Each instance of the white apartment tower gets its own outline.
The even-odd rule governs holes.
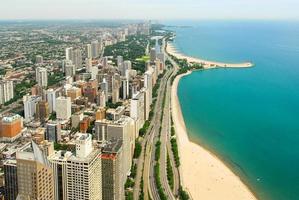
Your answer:
[[[145,121],[145,102],[144,93],[140,91],[136,94],[135,94],[131,100],[130,117],[134,119],[136,122],[136,134],[138,134],[139,129],[141,129],[142,128]]]
[[[14,97],[14,90],[13,81],[8,80],[6,81],[1,81],[0,84],[0,104],[4,104],[4,103],[9,101],[10,100]]]
[[[49,107],[49,112],[51,113],[55,111],[56,103],[56,91],[52,89],[48,89],[47,92],[47,100]]]
[[[39,96],[35,96],[27,95],[25,96],[23,96],[24,112],[24,114],[25,122],[29,122],[33,120],[35,116],[36,110],[36,106],[38,102],[42,100],[43,99]]]
[[[47,70],[46,68],[38,67],[36,69],[36,80],[39,86],[42,87],[47,87],[48,85],[48,77]]]

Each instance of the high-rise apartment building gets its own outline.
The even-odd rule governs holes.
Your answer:
[[[24,112],[25,122],[29,122],[33,120],[35,116],[36,112],[36,106],[39,101],[41,101],[42,98],[39,96],[25,95],[24,97],[23,95]]]
[[[36,80],[39,86],[42,87],[47,87],[48,85],[48,77],[47,70],[46,68],[38,67],[36,69]]]
[[[109,141],[114,139],[122,140],[123,142],[123,149],[124,155],[123,153],[124,158],[126,158],[123,163],[123,169],[124,174],[128,175],[130,172],[135,143],[135,123],[133,119],[129,117],[125,116],[122,116],[121,118],[117,120],[107,124],[107,131],[106,135],[107,135],[106,141]]]
[[[91,44],[91,56],[92,58],[96,58],[99,57],[99,43],[96,39],[95,41],[92,41]]]
[[[5,103],[12,99],[14,96],[14,88],[13,81],[7,80],[5,81],[0,81],[0,105]]]
[[[47,101],[49,105],[49,111],[50,113],[55,112],[56,102],[56,91],[52,89],[48,89],[47,92]]]
[[[70,97],[66,97],[62,96],[57,98],[56,99],[56,115],[58,119],[67,120],[71,117],[71,99]]]
[[[137,132],[142,128],[145,121],[145,100],[144,93],[141,91],[140,91],[136,94],[135,94],[131,100],[130,113],[130,117],[132,117],[136,122],[136,132]]]

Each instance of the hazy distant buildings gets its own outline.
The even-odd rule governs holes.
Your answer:
[[[41,55],[37,55],[35,60],[36,62],[36,64],[42,64],[43,62],[43,57]]]

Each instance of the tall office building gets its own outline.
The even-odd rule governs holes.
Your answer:
[[[55,199],[69,199],[92,200],[102,200],[102,184],[101,180],[102,178],[101,161],[100,157],[101,153],[99,149],[94,149],[92,146],[92,139],[91,135],[87,134],[77,133],[75,141],[76,149],[76,153],[74,154],[71,152],[59,151],[49,157],[54,172],[55,186]]]
[[[60,141],[61,139],[61,124],[58,122],[51,121],[46,124],[45,139],[51,142],[56,142],[56,143]]]
[[[32,142],[31,141],[31,145],[21,151],[17,152],[16,156],[17,164],[18,193],[21,199],[35,199],[54,200],[54,186],[53,171],[46,156],[40,149],[36,143]]]
[[[12,99],[14,96],[14,88],[13,81],[7,80],[5,81],[0,81],[0,105],[5,103]]]
[[[36,113],[36,106],[39,101],[41,101],[41,97],[39,96],[25,95],[24,97],[23,95],[24,112],[24,114],[25,122],[29,122],[33,120]]]
[[[23,129],[23,119],[20,115],[11,113],[10,113],[3,116],[0,121],[0,141],[3,141],[12,142],[18,138],[19,137],[20,137],[22,129]]]
[[[48,77],[47,70],[46,68],[38,67],[36,69],[36,80],[39,86],[42,87],[47,87],[48,85]]]
[[[65,120],[69,120],[69,119],[71,116],[71,98],[69,97],[65,97],[61,96],[61,97],[56,98],[56,115],[58,119]]]
[[[56,102],[56,91],[52,89],[48,89],[47,92],[47,101],[49,105],[49,111],[50,113],[55,112]]]
[[[102,199],[107,200],[119,200],[124,198],[124,187],[125,173],[123,173],[123,168],[122,166],[124,161],[123,157],[122,142],[121,140],[110,140],[107,145],[103,148],[101,156],[102,164]]]
[[[4,172],[5,190],[5,194],[4,192],[5,198],[5,200],[16,200],[18,194],[18,190],[17,173],[17,169],[16,160],[8,160],[6,161],[5,161],[3,166]]]
[[[49,114],[49,106],[48,102],[47,102],[43,100],[41,101],[39,101],[36,106],[36,119],[40,120],[42,122],[46,121],[47,118],[48,120]]]

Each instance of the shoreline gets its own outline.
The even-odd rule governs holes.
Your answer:
[[[205,69],[222,68],[249,68],[254,66],[254,64],[250,62],[236,63],[229,63],[213,61],[206,60],[189,56],[187,56],[178,51],[177,50],[172,43],[168,42],[167,43],[166,51],[169,52],[167,53],[178,58],[179,59],[185,59],[188,61],[186,62],[192,63],[203,64],[203,68]]]
[[[188,71],[187,73],[179,75],[176,77],[171,88],[171,110],[174,123],[174,126],[176,133],[181,163],[180,170],[181,182],[184,188],[187,188],[193,199],[199,199],[216,200],[220,199],[235,200],[257,200],[257,199],[251,190],[242,182],[241,178],[237,175],[220,159],[216,155],[199,145],[190,140],[187,131],[181,109],[177,93],[178,85],[181,78],[192,73],[192,71]]]

